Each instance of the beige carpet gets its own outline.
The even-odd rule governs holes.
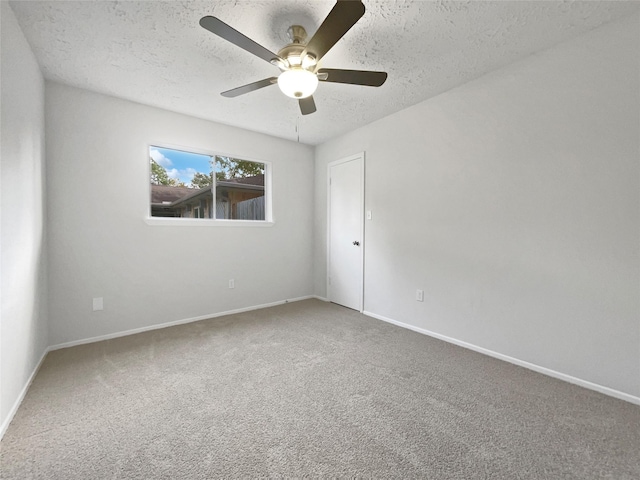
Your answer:
[[[335,305],[311,300],[50,352],[1,444],[1,476],[6,479],[198,478],[237,477],[348,477],[458,479],[640,478],[640,408],[383,322]]]

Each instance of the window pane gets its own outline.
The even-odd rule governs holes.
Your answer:
[[[265,221],[265,164],[226,156],[216,155],[212,156],[159,147],[151,146],[149,150],[150,163],[151,203],[151,217],[170,217]]]
[[[265,164],[223,156],[215,156],[216,188],[216,218],[221,219],[256,220],[265,220]]]
[[[160,217],[213,218],[212,201],[213,161],[212,156],[152,146],[149,151],[150,162],[151,202],[151,216]]]

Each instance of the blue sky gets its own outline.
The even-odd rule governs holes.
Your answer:
[[[207,155],[197,154],[176,150],[151,146],[149,152],[150,156],[160,165],[165,168],[170,178],[173,178],[189,185],[195,172],[199,172],[207,174],[211,172],[210,160],[211,156]]]

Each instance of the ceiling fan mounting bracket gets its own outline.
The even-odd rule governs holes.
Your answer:
[[[293,25],[288,28],[287,33],[288,38],[289,38],[291,43],[296,44],[306,44],[307,34],[305,28],[299,25]]]

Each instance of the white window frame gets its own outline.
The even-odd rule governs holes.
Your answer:
[[[193,147],[188,147],[160,142],[151,142],[146,145],[146,158],[147,168],[145,180],[148,186],[148,193],[146,197],[147,205],[147,212],[144,220],[146,224],[154,226],[193,226],[216,227],[272,227],[275,223],[272,210],[272,162],[243,155],[233,154]],[[210,156],[222,156],[259,163],[265,165],[265,220],[245,220],[223,219],[195,218],[157,217],[151,217],[151,185],[149,181],[151,174],[151,165],[149,161],[149,152],[152,147],[163,148]],[[213,188],[213,208],[215,212],[215,182]]]

